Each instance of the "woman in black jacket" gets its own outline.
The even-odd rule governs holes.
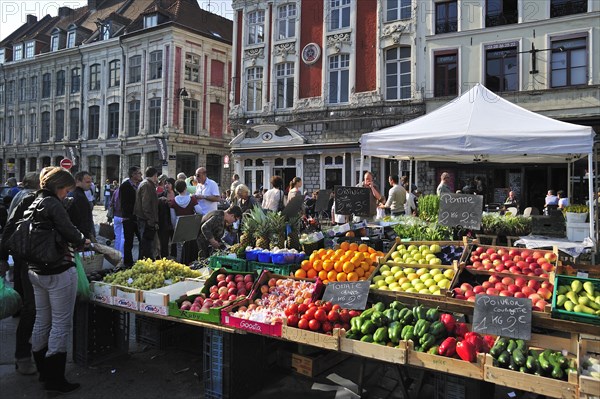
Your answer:
[[[74,261],[74,247],[78,248],[91,244],[89,240],[73,225],[62,202],[75,184],[74,178],[66,169],[55,167],[46,173],[41,180],[41,189],[37,194],[37,198],[24,214],[25,219],[32,213],[35,222],[46,225],[51,225],[58,233],[64,242],[64,257],[55,263],[45,264],[28,261],[29,276],[34,289],[36,308],[36,316],[32,338],[32,352],[45,389],[52,392],[65,393],[71,392],[79,388],[79,384],[71,384],[65,378],[65,370],[67,354],[68,340],[72,329],[73,315],[77,291],[77,273]]]

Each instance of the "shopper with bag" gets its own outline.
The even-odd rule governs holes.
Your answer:
[[[156,189],[158,184],[158,171],[153,167],[148,167],[145,172],[145,178],[139,185],[136,195],[134,210],[138,225],[139,234],[141,238],[139,249],[139,259],[149,258],[150,259],[155,259],[155,237],[158,230],[158,197],[156,193]]]
[[[36,316],[32,338],[32,349],[35,362],[46,391],[62,393],[69,393],[79,388],[79,384],[69,383],[65,377],[68,341],[72,330],[73,315],[77,291],[77,273],[74,261],[74,248],[80,249],[91,243],[72,223],[62,202],[75,184],[75,179],[66,169],[55,167],[45,173],[41,179],[41,189],[37,194],[37,198],[24,214],[24,220],[29,218],[33,219],[33,225],[46,232],[46,245],[36,249],[34,240],[42,240],[41,234],[37,237],[31,236],[23,240],[32,240],[29,244],[30,252],[27,256],[27,262],[29,269],[29,277],[33,286],[36,306]],[[62,255],[57,261],[49,262],[49,258],[54,252]]]

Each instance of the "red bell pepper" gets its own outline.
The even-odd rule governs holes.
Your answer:
[[[479,333],[473,332],[467,332],[464,337],[465,338],[464,340],[470,343],[475,347],[477,352],[484,352],[485,346],[485,342],[483,338]]]
[[[444,313],[440,315],[440,321],[445,327],[448,334],[450,334],[454,332],[454,330],[456,322],[456,318],[452,314]]]
[[[443,356],[452,357],[456,354],[456,350],[457,340],[453,337],[448,337],[441,343],[438,349],[438,354]]]
[[[454,331],[454,335],[457,337],[464,337],[467,332],[469,332],[468,325],[465,323],[461,323],[456,323],[455,326]]]
[[[456,352],[462,360],[470,362],[474,362],[476,358],[476,349],[474,345],[466,340],[458,342],[456,346]]]
[[[491,335],[484,335],[483,337],[485,344],[484,352],[487,353],[488,353],[490,349],[494,346],[496,339],[497,338]]]

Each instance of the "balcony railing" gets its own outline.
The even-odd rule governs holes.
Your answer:
[[[574,14],[585,13],[587,12],[587,8],[588,0],[572,0],[568,1],[565,0],[561,1],[553,1],[551,4],[551,18],[565,16]]]
[[[435,28],[435,33],[438,34],[453,32],[457,32],[457,21],[456,20],[452,21],[437,22]]]
[[[499,13],[486,15],[486,27],[500,26],[505,25],[518,23],[518,11],[510,11],[506,12]]]

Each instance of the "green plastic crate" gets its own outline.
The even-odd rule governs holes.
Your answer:
[[[247,261],[244,259],[235,258],[224,256],[211,256],[209,259],[209,267],[212,269],[216,269],[225,268],[229,270],[242,272],[247,271]]]
[[[570,312],[564,309],[557,308],[556,302],[558,295],[557,291],[559,285],[570,285],[574,279],[583,282],[590,281],[593,283],[595,291],[600,291],[600,280],[598,279],[585,278],[573,276],[560,275],[556,275],[554,282],[554,290],[552,300],[552,305],[551,312],[552,318],[555,318],[596,325],[600,325],[600,316],[577,312]]]
[[[293,273],[299,266],[295,264],[282,264],[264,263],[253,261],[249,261],[247,267],[247,271],[255,271],[259,274],[265,269],[272,272],[276,274],[288,276]]]

